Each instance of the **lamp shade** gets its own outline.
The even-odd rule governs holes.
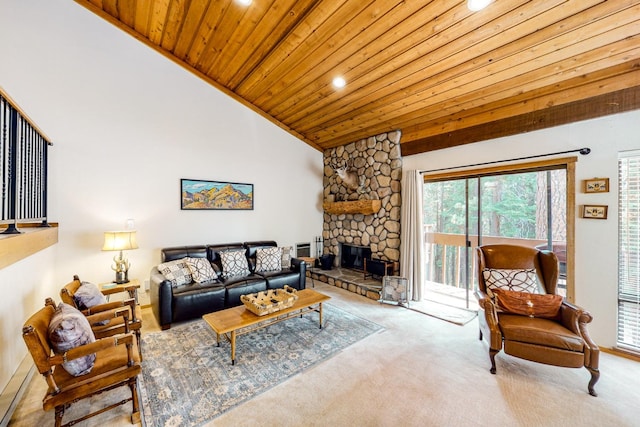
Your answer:
[[[110,231],[104,232],[104,244],[102,248],[103,251],[117,251],[134,249],[138,248],[136,237],[136,231]]]

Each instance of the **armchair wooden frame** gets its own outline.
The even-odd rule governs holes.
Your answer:
[[[589,395],[597,396],[594,387],[599,378],[599,349],[589,336],[587,326],[593,319],[590,313],[575,305],[563,300],[558,316],[552,319],[524,316],[500,311],[488,294],[483,272],[485,268],[500,269],[530,269],[535,268],[539,283],[543,286],[547,294],[555,294],[558,280],[558,257],[552,252],[523,246],[499,244],[476,247],[476,256],[478,280],[478,289],[475,294],[479,304],[479,340],[486,339],[489,345],[489,353],[491,364],[490,373],[496,374],[496,356],[502,349],[507,354],[532,361],[556,366],[577,368],[584,367],[589,371],[591,378],[588,384]]]
[[[126,308],[130,309],[130,314],[125,325],[122,317],[117,317],[113,318],[105,325],[97,325],[91,324],[96,338],[102,338],[132,331],[136,337],[140,360],[142,360],[141,335],[141,329],[142,325],[141,316],[141,311],[135,297],[132,297],[121,301],[115,301],[93,306],[92,308],[80,311],[87,316],[98,313]],[[83,284],[77,275],[73,275],[73,281],[61,288],[60,295],[62,301],[78,309],[74,296],[78,289]],[[131,297],[131,290],[123,287],[118,289],[110,289],[102,294],[109,295],[119,292],[128,292]]]
[[[65,410],[73,403],[121,386],[128,386],[131,392],[131,396],[86,415],[71,421],[63,426],[70,426],[121,405],[132,402],[131,423],[140,423],[140,415],[137,386],[137,377],[141,371],[141,367],[137,352],[134,348],[136,344],[133,334],[129,333],[98,339],[94,342],[74,348],[62,354],[54,354],[49,339],[48,330],[51,319],[55,312],[55,306],[49,298],[47,304],[25,322],[22,330],[23,338],[38,370],[44,377],[48,386],[43,402],[44,411],[55,409],[55,427],[61,427]],[[66,362],[93,353],[97,354],[95,364],[89,373],[75,377],[66,372],[61,365]],[[128,310],[121,310],[117,312],[106,312],[88,316],[89,322],[95,322],[116,317],[128,318]]]

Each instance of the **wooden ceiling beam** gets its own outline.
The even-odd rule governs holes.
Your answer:
[[[538,130],[584,120],[640,109],[640,86],[638,86],[598,96],[527,113],[453,131],[401,143],[402,156],[406,156],[502,137]]]
[[[424,111],[424,115],[409,115],[399,118],[398,124],[405,132],[405,138],[410,138],[410,134],[414,132],[419,133],[421,138],[427,136],[426,128],[435,133],[442,131],[451,122],[451,118],[455,116],[455,121],[468,120],[474,116],[479,123],[487,120],[486,114],[502,108],[513,110],[515,105],[525,106],[529,103],[529,108],[539,102],[537,100],[544,98],[549,105],[557,105],[563,102],[561,94],[573,91],[572,97],[589,98],[601,95],[605,92],[603,88],[606,81],[616,81],[623,87],[609,90],[612,91],[635,86],[640,83],[636,80],[640,60],[632,60],[607,68],[581,69],[582,74],[575,73],[575,77],[564,80],[560,83],[554,83],[552,78],[545,78],[540,81],[545,82],[547,86],[541,86],[535,81],[530,85],[522,84],[523,91],[519,93],[514,93],[512,88],[504,86],[495,89],[505,93],[492,94],[491,87],[481,93],[487,95],[478,99],[468,100],[460,100],[463,106],[460,110],[443,106],[442,110],[429,109]],[[628,59],[623,52],[619,57],[619,61]],[[636,58],[640,53],[640,45],[634,51]],[[496,118],[488,118],[490,122]],[[567,70],[568,74],[574,70]]]
[[[503,96],[492,102],[479,102],[478,106],[447,115],[443,114],[436,118],[428,116],[407,118],[406,122],[386,123],[381,123],[375,131],[384,132],[390,129],[402,129],[402,138],[404,143],[419,139],[423,139],[433,136],[483,124],[553,106],[595,97],[608,93],[640,85],[640,62],[636,60],[596,73],[591,76],[579,76],[563,82],[561,86],[551,85],[528,93],[524,93],[509,97]],[[366,127],[359,131],[342,137],[324,141],[323,146],[339,146],[366,137]]]
[[[577,87],[581,87],[587,82],[593,82],[619,76],[637,70],[639,60],[629,58],[640,58],[640,46],[636,38],[632,38],[615,45],[622,50],[619,52],[611,46],[603,48],[599,51],[592,51],[585,54],[592,62],[576,57],[582,65],[578,69],[571,60],[558,64],[552,64],[544,69],[539,69],[506,83],[495,84],[479,90],[456,96],[435,105],[427,107],[416,113],[405,114],[394,117],[395,122],[387,124],[404,129],[406,139],[408,129],[421,130],[428,127],[437,132],[439,123],[447,121],[454,113],[458,119],[478,114],[482,114],[499,105],[507,106]],[[597,87],[593,93],[581,92],[584,98],[602,94],[602,90]],[[638,84],[632,79],[625,84],[632,86]],[[607,64],[612,66],[603,69]],[[559,76],[561,80],[558,84]]]

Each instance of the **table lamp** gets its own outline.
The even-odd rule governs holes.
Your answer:
[[[103,251],[119,251],[119,255],[113,256],[114,264],[111,268],[116,272],[116,278],[115,283],[119,284],[128,283],[128,271],[130,267],[130,263],[123,254],[123,250],[137,249],[138,247],[136,239],[136,231],[130,230],[125,231],[110,231],[104,232],[104,244],[102,248]]]

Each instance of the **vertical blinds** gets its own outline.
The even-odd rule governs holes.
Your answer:
[[[619,155],[619,247],[618,254],[619,260],[618,283],[618,320],[617,345],[635,351],[640,351],[640,151],[624,152]]]

